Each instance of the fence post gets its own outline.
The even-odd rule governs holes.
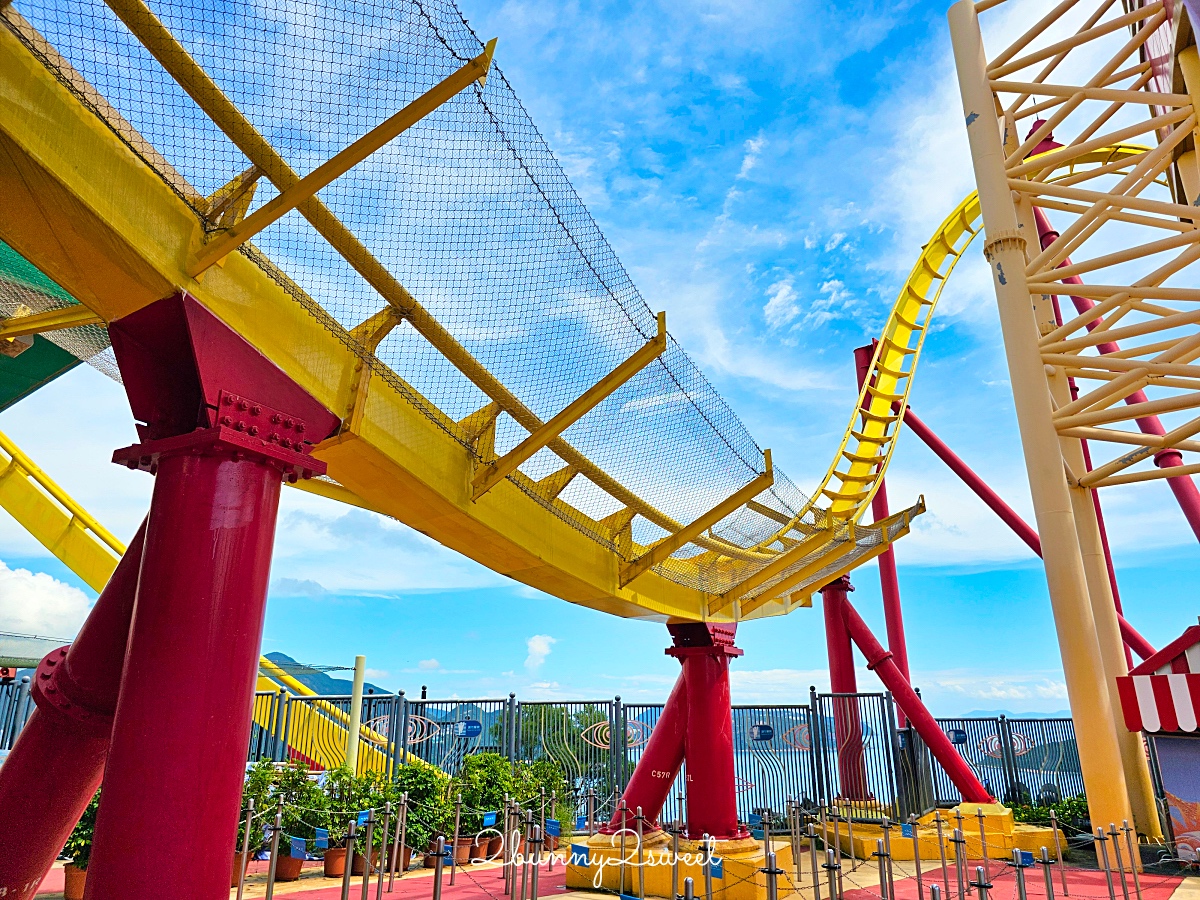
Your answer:
[[[624,786],[624,760],[627,752],[626,739],[625,714],[621,698],[618,694],[614,699],[612,710],[613,724],[611,729],[612,783],[612,791],[614,798],[614,809]]]
[[[1007,782],[1007,790],[1000,795],[999,799],[1011,803],[1025,802],[1020,793],[1020,789],[1010,724],[1006,716],[1002,714],[997,721],[997,728],[999,743],[999,749],[1004,777]],[[1031,796],[1031,802],[1036,802],[1036,798]]]
[[[399,762],[402,766],[408,764],[409,722],[409,702],[404,691],[402,689],[399,693],[400,703],[400,718],[399,735],[396,743]]]
[[[902,764],[904,750],[900,746],[900,736],[895,713],[895,704],[891,691],[885,691],[883,701],[883,705],[889,733],[889,747],[888,760],[895,804],[893,819],[902,821],[912,809],[911,790],[910,780],[904,777],[905,768]]]
[[[819,701],[815,686],[810,686],[810,739],[812,746],[812,752],[815,786],[814,797],[821,798],[828,796],[826,770],[827,760],[824,725],[821,717]]]

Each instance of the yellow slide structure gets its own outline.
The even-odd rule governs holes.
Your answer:
[[[922,250],[892,309],[844,438],[820,487],[808,498],[772,468],[769,450],[756,460],[717,445],[727,432],[670,433],[675,445],[641,448],[635,417],[654,413],[669,431],[672,409],[695,395],[677,378],[694,370],[667,336],[662,318],[630,355],[614,354],[610,370],[554,415],[540,415],[467,347],[471,309],[455,333],[442,323],[317,195],[303,193],[298,175],[141,0],[105,0],[122,24],[194,102],[207,127],[225,136],[253,165],[205,197],[19,13],[20,2],[0,12],[0,237],[83,305],[66,317],[53,307],[0,322],[0,337],[92,319],[108,322],[183,289],[201,301],[343,420],[341,432],[314,448],[331,477],[300,483],[303,488],[396,518],[494,570],[558,597],[608,613],[660,620],[736,621],[786,613],[811,604],[811,592],[878,555],[908,530],[921,502],[876,524],[863,521],[891,456],[929,321],[943,285],[978,228],[978,205],[972,198],[956,209]],[[374,293],[376,310],[348,327],[256,246],[237,240],[239,230],[290,198],[312,252],[338,258],[346,278],[361,277]],[[384,348],[402,332],[417,357],[484,401],[473,413],[452,416],[382,361]],[[634,442],[628,459],[649,460],[663,471],[625,471],[660,500],[652,502],[582,452],[576,434],[613,397],[622,398],[619,424],[600,435],[603,440]],[[84,521],[67,508],[38,527],[48,547],[78,543]],[[705,455],[740,459],[719,484],[693,481]],[[89,584],[99,585],[112,544],[87,566]],[[282,192],[247,216],[255,188]],[[642,382],[666,374],[679,386],[672,394]],[[490,60],[490,47],[446,81]],[[477,99],[469,98],[438,116],[456,116]],[[717,419],[723,408],[704,408],[701,418]],[[229,251],[215,265],[215,246]]]

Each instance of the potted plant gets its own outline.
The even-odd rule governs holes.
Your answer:
[[[370,773],[356,777],[343,767],[329,773],[326,778],[325,787],[331,845],[324,856],[324,871],[326,876],[339,877],[344,874],[349,823],[355,819],[361,811],[382,807],[386,801],[387,786],[382,774]],[[362,874],[365,867],[365,828],[359,828],[356,833],[354,855],[352,863],[352,874]],[[372,861],[377,861],[382,838],[381,828],[377,828],[373,835]]]
[[[447,797],[450,787],[448,778],[444,773],[432,766],[420,763],[410,763],[399,768],[389,789],[389,798],[394,804],[399,802],[403,794],[408,793],[408,806],[405,842],[407,848],[424,848],[426,852],[425,865],[431,867],[435,861],[433,851],[438,834],[444,834],[453,824],[453,808]],[[407,865],[408,856],[401,859]]]
[[[544,819],[555,819],[562,823],[571,824],[575,806],[572,790],[558,764],[552,759],[546,757],[530,762],[519,762],[514,770],[515,793],[523,807],[534,811],[534,823],[540,825]],[[558,837],[544,836],[543,850],[554,849],[558,846]]]
[[[495,858],[500,852],[503,837],[501,830],[505,824],[498,820],[495,826],[484,829],[482,813],[496,811],[502,819],[505,798],[515,793],[512,765],[505,757],[491,752],[469,755],[464,761],[458,775],[451,781],[450,794],[462,793],[464,810],[473,810],[463,814],[459,833],[472,835],[474,839],[471,854],[473,858],[482,859]]]
[[[63,848],[63,854],[71,856],[71,862],[66,865],[64,873],[65,880],[64,897],[68,900],[82,900],[84,892],[85,879],[94,837],[94,830],[100,795],[99,789],[87,806]]]
[[[243,876],[250,860],[261,846],[263,812],[271,803],[272,791],[276,775],[276,766],[272,760],[263,759],[249,767],[244,782],[231,875],[231,887],[236,887]],[[251,827],[250,837],[246,854],[242,853],[246,823],[246,817],[250,800],[254,801],[255,820]]]
[[[291,839],[299,838],[305,841],[306,848],[316,837],[316,827],[328,827],[328,802],[326,794],[317,783],[306,764],[292,762],[278,772],[275,781],[275,799],[283,801],[282,831],[280,847],[280,857],[276,862],[276,880],[281,881],[293,881],[298,880],[305,856],[295,857],[290,853]]]

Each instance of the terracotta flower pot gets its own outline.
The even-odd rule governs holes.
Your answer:
[[[342,877],[345,872],[346,848],[330,848],[325,851],[323,859],[323,872],[326,877]]]
[[[65,900],[83,900],[86,876],[86,869],[78,867],[72,864],[67,864],[64,868],[64,876],[65,880],[64,893]]]
[[[499,859],[503,846],[503,835],[496,835],[488,840],[486,856],[489,859]]]
[[[428,869],[435,869],[438,857],[436,853],[432,854],[426,853],[423,857],[423,866]]]
[[[293,857],[289,855],[279,856],[279,858],[276,862],[276,880],[286,882],[295,881],[299,879],[304,859]]]
[[[472,856],[472,850],[474,843],[474,839],[470,837],[459,837],[455,845],[454,859],[457,865],[463,865],[468,864]]]
[[[410,847],[401,845],[398,849],[399,860],[395,859],[395,855],[389,848],[389,860],[397,873],[402,873],[408,870],[410,865],[413,851]]]
[[[231,882],[231,888],[236,888],[240,879],[243,875],[248,867],[251,855],[249,852],[243,854],[236,851],[232,861]]]
[[[365,868],[365,855],[355,852],[353,859],[352,875],[360,875],[364,874]],[[380,849],[374,849],[371,855],[373,871],[378,866],[380,858]]]

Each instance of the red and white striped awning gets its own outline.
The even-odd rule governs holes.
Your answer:
[[[1200,718],[1200,625],[1188,628],[1181,637],[1132,670],[1129,676],[1117,678],[1117,682],[1126,726],[1130,731],[1165,732],[1196,732]]]

